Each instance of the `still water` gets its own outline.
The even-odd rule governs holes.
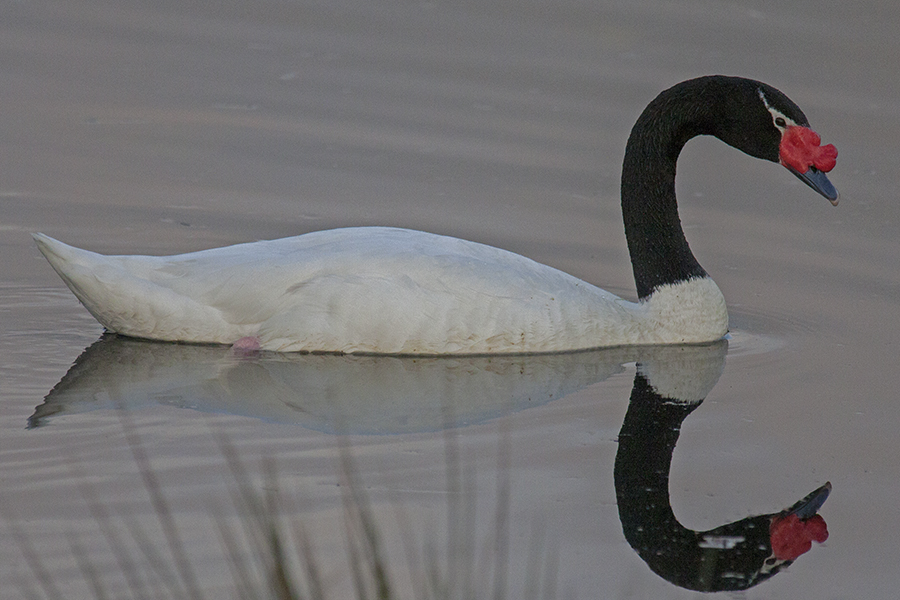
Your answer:
[[[76,0],[75,2],[0,2],[0,516],[0,596],[14,598],[58,588],[64,598],[95,598],[84,567],[84,556],[115,598],[136,586],[121,566],[121,554],[141,556],[129,531],[137,523],[168,563],[167,545],[129,440],[139,438],[206,598],[237,597],[218,522],[233,521],[234,474],[226,464],[224,438],[260,489],[276,485],[309,535],[335,598],[352,590],[346,555],[340,447],[346,448],[381,530],[400,589],[423,576],[430,552],[464,571],[457,547],[475,547],[474,590],[493,595],[498,552],[510,598],[534,591],[534,564],[553,564],[558,598],[696,598],[692,587],[747,587],[745,598],[896,598],[900,438],[895,405],[900,304],[896,141],[900,135],[900,11],[894,3],[755,2],[511,3],[234,2],[214,7]],[[761,78],[788,93],[840,155],[831,179],[843,196],[835,209],[781,168],[745,157],[714,140],[693,140],[678,163],[682,221],[694,252],[727,296],[733,329],[728,341],[697,348],[609,350],[558,356],[437,360],[323,356],[233,356],[227,349],[155,344],[107,336],[64,287],[30,241],[33,230],[103,253],[174,253],[348,225],[398,225],[471,239],[519,252],[627,297],[634,296],[618,205],[618,178],[624,144],[635,117],[660,89],[707,72]],[[686,549],[635,541],[649,525],[633,519],[634,507],[664,502],[668,537],[708,549],[755,539],[746,524],[778,512],[830,481],[834,489],[820,511],[830,535],[783,570],[732,564],[721,577],[674,575],[650,554],[688,565]],[[622,443],[662,420],[638,409],[654,392],[677,436],[640,447]],[[623,488],[650,462],[669,466],[651,486],[669,494],[640,496]],[[159,589],[163,577],[141,568],[147,589]],[[110,548],[109,526],[128,550]],[[275,480],[266,482],[266,461],[274,462]],[[453,517],[466,511],[460,536]]]

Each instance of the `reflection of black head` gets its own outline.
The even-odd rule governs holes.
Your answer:
[[[751,517],[704,532],[696,532],[685,528],[677,521],[670,504],[668,481],[673,451],[679,435],[681,423],[700,404],[661,397],[638,368],[630,403],[619,437],[619,446],[615,463],[615,484],[620,517],[626,539],[653,571],[675,585],[696,591],[725,591],[746,589],[766,580],[792,561],[773,552],[770,528],[774,518],[791,513],[808,520],[823,502],[831,486],[824,487],[782,513]]]

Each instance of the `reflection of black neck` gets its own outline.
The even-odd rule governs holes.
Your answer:
[[[675,517],[670,504],[668,483],[673,451],[679,436],[682,421],[698,406],[699,402],[688,403],[660,397],[640,371],[636,374],[630,403],[619,437],[619,446],[615,462],[615,484],[620,517],[626,539],[653,571],[678,586],[699,591],[710,591],[746,589],[773,575],[780,565],[765,565],[771,554],[768,527],[771,515],[752,517],[705,532],[695,532],[682,526]]]

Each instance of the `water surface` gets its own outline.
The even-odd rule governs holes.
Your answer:
[[[449,507],[472,506],[476,546],[491,548],[497,495],[508,481],[510,596],[520,595],[534,544],[558,560],[558,589],[564,598],[697,597],[651,570],[623,535],[613,473],[620,431],[640,367],[704,400],[685,416],[672,456],[669,489],[673,513],[688,530],[701,531],[785,508],[829,480],[834,490],[821,510],[831,536],[776,576],[744,592],[747,598],[895,597],[898,484],[897,344],[900,315],[896,141],[900,134],[899,9],[891,2],[720,4],[700,1],[541,5],[492,1],[470,4],[357,2],[232,4],[207,9],[172,2],[150,6],[83,0],[69,3],[11,2],[0,4],[0,253],[0,507],[9,526],[0,528],[0,597],[17,597],[38,585],[14,531],[20,532],[68,599],[92,597],[74,556],[73,537],[116,591],[128,586],[85,496],[86,484],[105,500],[111,522],[137,521],[165,548],[126,436],[128,424],[140,436],[209,598],[230,594],[231,580],[213,519],[230,517],[230,475],[216,439],[226,436],[261,485],[263,456],[275,459],[279,483],[312,533],[338,596],[347,588],[337,451],[343,430],[399,571],[407,570],[397,506],[420,543],[444,548]],[[29,239],[34,230],[104,253],[173,253],[339,226],[379,224],[417,228],[503,246],[632,298],[633,289],[618,206],[618,177],[625,140],[637,114],[660,90],[686,78],[711,73],[746,75],[776,85],[802,106],[819,134],[841,152],[831,178],[843,197],[835,209],[783,170],[704,139],[689,143],[678,166],[682,221],[693,250],[727,296],[732,338],[701,359],[619,350],[534,360],[455,361],[267,356],[241,361],[221,350],[109,340],[58,279]],[[464,495],[447,482],[448,443],[455,444],[474,481]]]

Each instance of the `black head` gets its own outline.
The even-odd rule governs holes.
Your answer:
[[[780,161],[779,150],[782,137],[787,128],[793,126],[809,127],[808,119],[799,107],[780,91],[773,87],[758,81],[732,77],[715,77],[711,79],[720,81],[723,109],[718,120],[719,128],[715,135],[727,143],[754,157],[776,162]]]
[[[800,108],[783,93],[765,83],[745,78],[716,75],[702,77],[682,82],[661,93],[648,108],[649,113],[667,114],[679,130],[676,136],[681,145],[693,136],[703,134],[713,135],[732,146],[752,156],[775,162],[779,162],[779,147],[783,133],[789,126],[796,125],[808,127],[808,120]]]
[[[694,99],[693,105],[689,100],[683,105],[689,116],[681,123],[685,136],[693,129],[694,134],[703,133],[714,135],[726,143],[752,156],[782,164],[811,187],[834,203],[838,194],[823,173],[834,167],[837,152],[833,145],[820,146],[820,137],[810,129],[807,117],[797,105],[779,90],[765,83],[740,77],[708,76],[683,82],[660,95]]]

